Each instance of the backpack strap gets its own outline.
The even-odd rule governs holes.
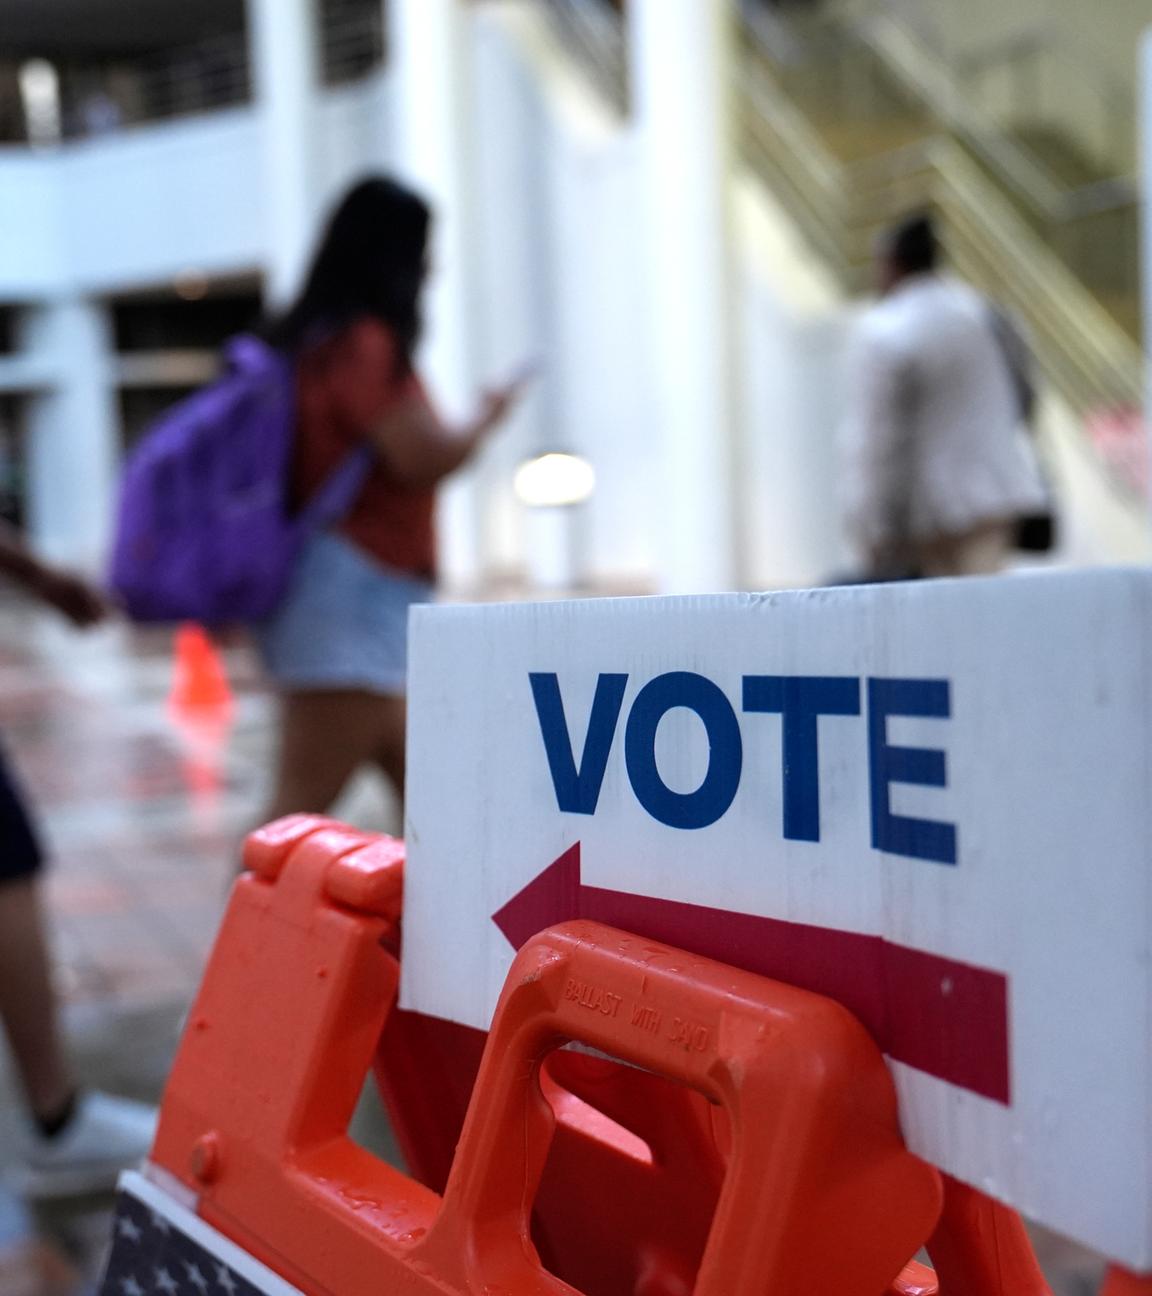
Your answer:
[[[353,506],[363,487],[376,457],[370,446],[365,445],[352,450],[329,474],[322,483],[312,494],[297,516],[297,524],[303,535],[309,535],[344,518]]]
[[[987,304],[988,321],[1001,358],[1008,372],[1021,421],[1030,432],[1034,430],[1034,420],[1037,395],[1033,374],[1033,360],[1028,343],[1012,316],[996,304],[991,302]]]
[[[372,467],[375,453],[367,445],[354,448],[328,475],[296,515],[295,524],[300,535],[307,536],[342,519],[354,505]],[[227,342],[224,352],[225,364],[237,371],[266,369],[271,365],[279,366],[282,379],[286,386],[291,386],[293,367],[291,359],[255,335],[241,333]]]

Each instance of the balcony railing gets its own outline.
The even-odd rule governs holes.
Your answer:
[[[127,126],[219,111],[248,103],[253,93],[248,41],[243,32],[233,32],[116,62],[85,64],[62,61],[57,65],[60,132],[65,140],[105,135]],[[378,0],[322,0],[317,9],[317,83],[330,86],[351,82],[370,73],[383,62],[385,45],[383,7]],[[14,72],[0,77],[0,143],[30,143],[26,118]]]
[[[95,76],[85,70],[62,78],[63,122],[65,134],[72,137],[105,133],[121,126],[211,112],[243,104],[249,100],[252,88],[244,34],[234,33],[159,52],[124,65],[110,68]]]

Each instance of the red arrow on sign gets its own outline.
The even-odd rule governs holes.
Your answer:
[[[906,947],[877,937],[586,886],[581,881],[580,846],[577,842],[492,916],[494,921],[515,950],[547,926],[579,917],[593,920],[837,999],[863,1022],[884,1052],[895,1060],[1005,1105],[1010,1102],[1008,978],[1001,973]]]

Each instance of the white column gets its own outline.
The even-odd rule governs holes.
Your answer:
[[[628,0],[633,100],[641,139],[646,196],[644,206],[649,252],[647,267],[652,375],[664,448],[663,500],[657,516],[665,520],[657,555],[661,587],[668,592],[708,591],[728,587],[736,580],[736,525],[734,518],[735,403],[733,325],[735,313],[730,288],[730,88],[731,0]]]
[[[470,312],[469,186],[466,165],[470,136],[468,43],[471,35],[459,0],[385,0],[394,91],[393,160],[398,177],[429,199],[435,212],[432,270],[425,306],[426,331],[420,366],[448,417],[460,419],[473,413],[477,390]],[[442,489],[440,504],[441,568],[447,585],[468,586],[477,580],[482,569],[475,474],[466,469]]]
[[[317,70],[314,0],[248,0],[250,44],[255,96],[261,121],[265,175],[264,194],[268,248],[266,296],[271,303],[284,303],[297,290],[316,232],[314,137]]]
[[[106,307],[91,301],[69,297],[30,310],[22,330],[21,349],[35,355],[51,376],[47,389],[31,398],[27,429],[28,525],[30,539],[39,553],[56,560],[99,571],[109,543],[118,487],[120,421],[116,404],[113,367],[113,341]]]

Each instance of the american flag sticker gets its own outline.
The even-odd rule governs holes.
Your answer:
[[[139,1174],[131,1173],[122,1176],[112,1228],[111,1249],[96,1296],[305,1296],[207,1224],[163,1190]]]

